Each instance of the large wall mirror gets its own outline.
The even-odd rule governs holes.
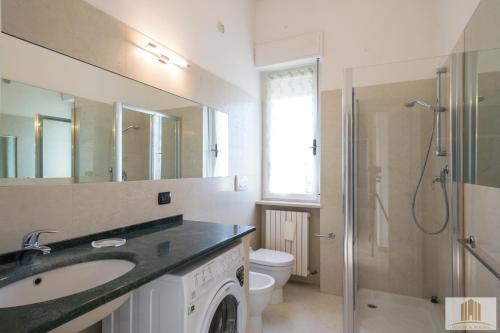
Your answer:
[[[500,38],[500,22],[497,18],[500,14],[500,2],[496,0],[482,0],[467,26],[464,33],[465,55],[464,61],[465,65],[464,77],[465,81],[464,92],[464,180],[469,183],[493,187],[500,187]]]
[[[0,51],[0,72],[8,66],[10,75],[2,75],[0,82],[0,186],[53,181],[71,183],[149,180],[227,176],[229,168],[229,114],[174,95],[164,91],[62,55],[22,41],[12,41],[13,45],[23,45],[17,51],[4,48]],[[19,73],[11,68],[20,52],[29,57],[31,52],[40,52],[50,59],[45,65],[55,68],[53,76],[71,76],[72,85],[59,84],[58,77],[48,80],[40,75],[44,70],[35,67],[19,69]],[[33,53],[32,58],[41,56]]]

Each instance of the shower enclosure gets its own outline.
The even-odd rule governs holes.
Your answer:
[[[343,160],[345,236],[344,241],[344,331],[350,333],[356,332],[377,333],[403,332],[407,333],[440,332],[444,330],[444,297],[462,294],[460,250],[454,240],[461,238],[460,213],[458,205],[460,193],[455,181],[460,170],[456,161],[458,140],[454,139],[459,128],[456,105],[460,90],[460,57],[451,56],[417,61],[351,69],[346,71],[343,99]]]

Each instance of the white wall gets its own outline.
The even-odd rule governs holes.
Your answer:
[[[442,41],[445,51],[449,51],[454,47],[457,40],[479,4],[481,0],[440,0],[436,2],[438,16],[436,24],[436,28],[438,33],[437,37]]]
[[[122,21],[182,55],[190,59],[209,71],[238,86],[257,98],[259,92],[258,76],[253,66],[254,0],[222,0],[208,1],[186,0],[181,1],[171,0],[110,0],[106,1],[96,0],[84,0],[92,5]],[[225,26],[225,34],[219,33],[217,26],[219,19]]]
[[[342,72],[344,68],[386,63],[448,54],[454,45],[467,21],[479,0],[381,0],[377,1],[359,0],[256,0],[256,43],[270,42],[313,32],[323,32],[324,36],[323,58],[321,66],[320,78],[321,90],[332,90],[342,87]]]

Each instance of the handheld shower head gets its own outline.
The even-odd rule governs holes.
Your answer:
[[[412,100],[412,101],[405,103],[405,107],[410,108],[414,107],[416,104],[421,106],[425,108],[434,112],[444,112],[446,109],[443,107],[436,107],[424,101],[420,100]]]
[[[140,127],[136,125],[133,125],[129,126],[121,131],[123,132],[121,133],[124,133],[129,130],[131,129],[138,130],[140,129]]]
[[[405,104],[406,107],[411,108],[415,106],[417,104],[421,106],[430,110],[431,110],[435,109],[429,104],[423,101],[419,100],[413,100]]]

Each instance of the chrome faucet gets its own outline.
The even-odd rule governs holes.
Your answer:
[[[22,242],[22,250],[30,250],[39,251],[43,253],[44,254],[48,254],[51,252],[51,248],[47,246],[39,244],[39,236],[44,233],[56,233],[59,231],[55,230],[43,229],[45,230],[36,230],[29,233],[24,236]]]
[[[447,164],[446,166],[441,169],[440,174],[439,176],[433,178],[433,183],[437,183],[438,182],[442,184],[442,185],[446,183],[446,179],[448,174],[449,174],[449,168]]]

